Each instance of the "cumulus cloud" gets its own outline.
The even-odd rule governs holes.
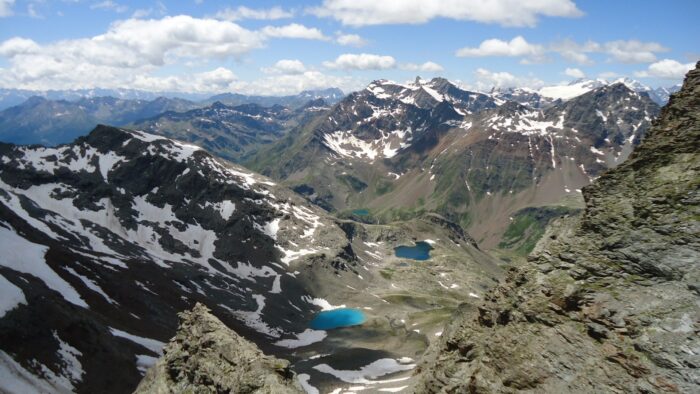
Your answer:
[[[607,54],[609,62],[635,63],[647,63],[656,61],[656,54],[668,51],[668,48],[654,42],[643,42],[636,40],[619,40],[600,43],[593,41],[588,41],[584,43],[577,43],[571,40],[565,40],[550,45],[550,51],[559,53],[563,57],[568,60],[581,64],[585,64],[589,65],[593,63],[588,54],[594,53]]]
[[[694,68],[694,64],[690,63],[686,63],[684,64],[672,59],[663,59],[663,60],[653,63],[648,66],[647,70],[636,72],[635,76],[642,78],[659,78],[676,80],[683,79],[686,73],[690,70]]]
[[[200,92],[204,93],[211,92],[216,92],[228,90],[233,82],[237,80],[236,76],[231,70],[221,67],[213,70],[194,74],[187,74],[179,76],[156,77],[147,75],[136,76],[130,87],[149,91],[186,92]]]
[[[381,70],[395,68],[396,66],[396,62],[394,58],[390,56],[383,56],[379,55],[362,53],[363,54],[343,54],[339,56],[333,61],[329,61],[323,62],[324,67],[331,69],[352,70]]]
[[[215,18],[230,21],[235,21],[247,19],[262,20],[274,20],[290,18],[294,16],[293,12],[277,6],[267,9],[252,9],[244,6],[240,6],[236,8],[226,8],[216,13]]]
[[[368,43],[362,37],[356,34],[345,34],[339,33],[336,38],[336,42],[341,45],[347,46],[351,46],[360,47],[364,46]]]
[[[594,53],[607,54],[609,62],[635,63],[649,63],[655,61],[657,53],[668,51],[666,47],[654,42],[643,42],[636,40],[619,40],[600,43],[593,41],[580,43],[570,40],[564,40],[547,45],[530,43],[523,36],[517,36],[509,41],[494,38],[485,40],[477,47],[465,47],[456,51],[456,55],[460,57],[493,57],[497,56],[504,57],[523,57],[523,63],[529,63],[543,61],[546,53],[557,53],[568,61],[584,65],[590,65],[594,63],[589,55]]]
[[[13,6],[15,2],[15,0],[0,0],[0,17],[7,17],[13,15]]]
[[[230,89],[244,94],[267,95],[282,95],[295,94],[304,90],[319,89],[324,89],[330,87],[337,87],[346,92],[348,92],[360,89],[366,85],[368,81],[355,78],[351,76],[339,76],[331,75],[315,70],[308,70],[300,74],[290,75],[277,75],[265,77],[250,81],[237,81],[231,84]]]
[[[543,81],[536,78],[528,77],[519,77],[507,72],[493,72],[489,70],[481,68],[478,68],[475,72],[475,84],[477,89],[481,91],[488,91],[494,88],[503,88],[526,87],[534,89],[538,89],[544,85]]]
[[[322,35],[320,31],[295,24],[281,27],[269,27],[258,30],[249,30],[231,22],[212,19],[202,19],[181,15],[156,19],[127,19],[113,23],[104,34],[86,38],[64,40],[42,45],[26,38],[14,37],[0,43],[0,53],[9,63],[0,76],[0,86],[38,90],[133,86],[138,74],[140,87],[146,84],[156,85],[177,86],[193,85],[193,89],[199,89],[199,83],[206,75],[197,78],[156,78],[150,76],[165,66],[178,66],[195,60],[205,65],[207,60],[237,58],[265,45],[271,38],[280,37],[319,39]]]
[[[407,63],[400,66],[401,69],[411,71],[435,72],[439,72],[444,71],[444,68],[440,65],[432,61],[428,61],[422,64]]]
[[[40,50],[40,46],[32,40],[18,37],[15,37],[0,43],[0,56],[11,57],[17,56],[23,54],[29,54],[36,53]]]
[[[324,0],[321,6],[309,8],[307,11],[319,17],[329,17],[337,20],[346,25],[356,26],[390,24],[416,24],[425,23],[436,18],[445,18],[499,24],[505,26],[525,26],[532,27],[536,25],[540,16],[559,17],[577,17],[583,14],[571,0],[549,0],[527,1],[501,0],[384,0]]]
[[[319,40],[329,40],[318,28],[310,28],[300,24],[293,23],[283,26],[267,26],[262,29],[262,31],[267,37],[282,38],[297,38]]]
[[[668,49],[657,43],[653,42],[642,42],[635,40],[630,40],[626,41],[622,40],[616,40],[603,44],[604,52],[611,55],[612,59],[624,63],[647,63],[657,61],[656,53],[669,51]]]
[[[278,61],[271,67],[263,68],[262,71],[267,74],[273,74],[294,75],[303,74],[306,70],[306,66],[299,60],[283,59]]]
[[[518,57],[523,57],[533,60],[540,59],[545,51],[543,46],[529,43],[521,36],[518,36],[509,41],[497,39],[490,39],[483,41],[477,48],[468,47],[462,48],[456,51],[456,55],[460,57],[480,57],[495,56]]]
[[[564,74],[570,77],[578,79],[583,78],[585,77],[585,73],[581,70],[577,68],[566,68],[564,72]]]

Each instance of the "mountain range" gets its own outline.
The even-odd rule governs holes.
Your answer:
[[[264,107],[257,104],[242,104],[235,106],[226,105],[218,101],[208,106],[183,112],[169,111],[150,118],[135,122],[128,126],[147,132],[193,143],[202,147],[222,158],[236,162],[244,161],[261,147],[278,141],[291,129],[329,108],[324,99],[320,98],[309,101],[299,108],[292,110],[277,104],[270,107]]]
[[[641,140],[660,108],[646,94],[633,91],[623,84],[604,85],[567,101],[558,101],[546,106],[529,106],[490,95],[462,90],[445,79],[436,78],[430,81],[420,80],[407,85],[384,81],[376,81],[363,90],[352,94],[306,125],[293,130],[282,140],[262,150],[245,164],[281,182],[306,196],[310,201],[331,211],[346,212],[356,209],[368,209],[372,217],[382,222],[408,218],[427,212],[437,212],[464,227],[487,249],[498,243],[512,216],[526,207],[554,204],[569,196],[575,199],[581,188],[604,171],[621,163]]]
[[[33,144],[54,145],[70,142],[80,136],[84,136],[98,124],[106,124],[121,126],[152,118],[167,112],[185,112],[190,110],[209,106],[218,101],[223,101],[231,105],[254,104],[269,106],[284,106],[294,111],[315,100],[321,99],[332,104],[342,97],[342,92],[336,88],[317,91],[305,91],[293,96],[266,96],[220,95],[204,100],[192,101],[181,98],[160,96],[152,98],[146,94],[138,94],[137,97],[148,97],[148,99],[123,97],[135,97],[128,91],[89,91],[45,92],[43,96],[37,95],[30,96],[19,104],[0,111],[0,141],[22,144]],[[93,96],[100,93],[112,93],[117,96]]]

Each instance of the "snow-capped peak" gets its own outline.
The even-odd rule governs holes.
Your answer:
[[[638,92],[648,92],[652,90],[651,88],[647,86],[636,80],[626,77],[622,77],[612,82],[612,84],[621,83],[628,87],[631,90]]]
[[[599,79],[592,80],[590,79],[578,79],[566,84],[544,87],[539,90],[540,95],[554,99],[568,100],[586,93],[590,91],[609,84],[607,80]]]

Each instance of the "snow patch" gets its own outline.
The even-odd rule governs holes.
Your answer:
[[[296,334],[296,339],[288,339],[280,340],[274,344],[281,347],[292,348],[296,348],[310,345],[310,344],[322,341],[327,335],[326,331],[320,330],[307,329],[300,333]]]

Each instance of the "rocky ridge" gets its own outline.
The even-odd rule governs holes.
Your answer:
[[[227,327],[203,305],[198,303],[193,309],[179,314],[180,321],[178,330],[175,336],[163,350],[164,355],[148,372],[135,391],[136,394],[195,392],[221,392],[247,394],[256,393],[304,393],[303,389],[297,381],[294,373],[290,370],[288,361],[264,355],[257,347]]]
[[[477,308],[464,308],[447,327],[442,337],[425,358],[416,392],[465,392],[476,393],[499,392],[677,392],[688,393],[697,392],[700,384],[700,310],[698,306],[700,271],[700,156],[697,149],[700,144],[700,61],[695,69],[690,71],[680,92],[673,95],[646,138],[625,163],[605,173],[590,186],[583,189],[586,206],[583,218],[560,221],[546,235],[524,267],[511,269],[506,280],[485,297],[486,302]]]

